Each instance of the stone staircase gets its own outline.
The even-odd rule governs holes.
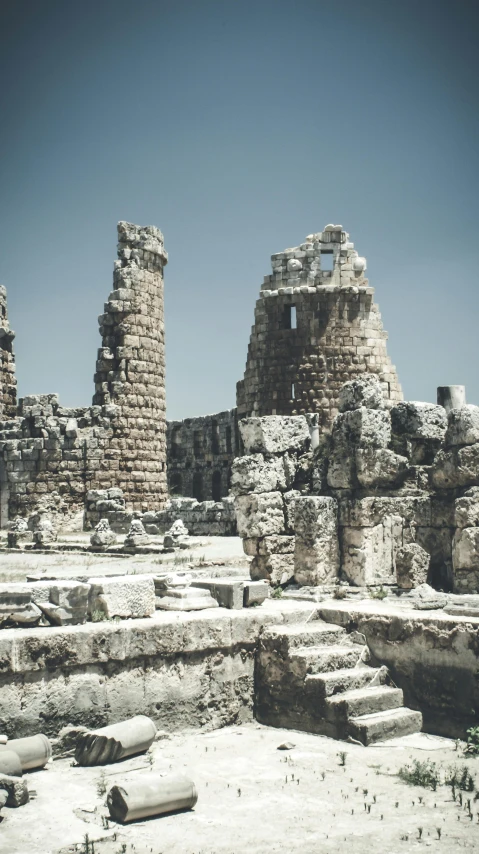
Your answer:
[[[371,667],[365,662],[369,657],[367,646],[353,641],[344,628],[320,621],[313,621],[306,624],[272,626],[265,629],[260,639],[256,668],[255,714],[258,721],[267,725],[301,730],[340,739],[352,738],[366,745],[379,741],[420,731],[422,726],[422,713],[403,707],[403,691],[389,684],[387,667]]]

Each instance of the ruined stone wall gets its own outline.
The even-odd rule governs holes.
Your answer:
[[[251,568],[252,578],[269,578],[272,584],[284,584],[293,578],[298,584],[312,586],[336,583],[341,580],[357,586],[396,584],[414,587],[426,582],[439,589],[465,593],[479,593],[479,407],[467,405],[447,412],[442,406],[418,402],[402,402],[388,410],[384,406],[382,390],[375,376],[367,375],[344,385],[338,401],[341,411],[334,420],[331,435],[321,434],[314,418],[294,417],[274,416],[244,419],[240,424],[246,455],[233,463],[232,488],[236,496],[238,527],[246,553],[254,557]]]
[[[255,323],[252,329],[244,378],[237,386],[238,416],[289,415],[317,412],[321,427],[329,429],[338,410],[338,394],[343,383],[366,371],[376,374],[381,383],[384,398],[392,404],[403,399],[395,368],[391,363],[386,350],[387,333],[383,331],[380,313],[373,299],[374,292],[365,276],[366,260],[358,255],[341,226],[327,226],[323,232],[309,235],[301,245],[272,256],[273,275],[266,276],[255,311]],[[325,269],[327,259],[332,262],[330,271]]]
[[[0,421],[8,421],[16,416],[16,408],[17,404],[16,395],[16,390],[15,361],[13,351],[13,342],[15,334],[9,327],[7,311],[7,293],[4,287],[0,285]]]
[[[97,405],[117,404],[120,411],[100,467],[93,478],[98,489],[121,488],[128,505],[137,510],[160,510],[167,500],[164,330],[163,269],[167,262],[162,233],[154,226],[141,227],[121,221],[118,225],[118,259],[115,263],[114,289],[110,294],[103,314],[99,319],[102,344],[98,356],[93,403]]]
[[[64,408],[59,405],[57,394],[28,396],[19,401],[18,418],[0,425],[0,445],[5,478],[1,485],[2,501],[2,524],[18,515],[25,518],[40,505],[52,511],[66,516],[82,509],[86,495],[101,465],[103,457],[108,446],[117,413],[115,406],[111,405],[76,408]]]
[[[171,421],[167,423],[168,471],[168,482],[170,497],[182,496],[195,498],[199,501],[219,501],[229,493],[231,466],[234,458],[240,451],[240,442],[235,409],[206,416],[186,419],[182,421]]]

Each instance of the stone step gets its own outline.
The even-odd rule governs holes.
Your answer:
[[[377,713],[350,718],[347,728],[348,734],[366,746],[370,744],[406,735],[420,731],[422,727],[422,713],[403,707]]]
[[[367,666],[350,669],[340,669],[327,673],[311,674],[306,676],[305,687],[308,693],[315,696],[319,699],[323,699],[341,694],[346,691],[363,688],[370,685],[371,681],[377,676],[382,685],[387,679],[387,668],[383,667],[379,668],[374,668]]]
[[[380,685],[372,687],[365,687],[352,689],[328,698],[325,703],[325,715],[328,720],[335,721],[345,721],[352,717],[356,717],[373,714],[403,707],[403,693],[401,689]]]
[[[295,676],[305,679],[307,675],[315,673],[324,673],[340,669],[349,669],[355,667],[359,660],[362,652],[362,647],[355,645],[348,646],[344,645],[332,645],[321,647],[305,647],[294,650],[290,655],[290,669]]]
[[[269,626],[261,635],[261,646],[264,650],[281,652],[284,656],[296,648],[315,647],[333,644],[342,639],[346,634],[345,629],[339,626],[319,621],[308,623]]]

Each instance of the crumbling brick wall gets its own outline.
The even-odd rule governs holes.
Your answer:
[[[365,276],[366,260],[360,257],[341,226],[328,225],[322,232],[309,235],[301,245],[272,256],[272,275],[266,276],[255,311],[255,321],[251,335],[244,378],[237,386],[238,416],[289,415],[317,412],[321,426],[328,430],[338,410],[338,394],[343,383],[366,371],[378,375],[385,400],[393,403],[403,399],[395,367],[391,363],[386,350],[387,333],[383,329],[379,310],[373,299],[374,292]],[[328,259],[332,262],[330,270],[324,269]]]
[[[167,423],[168,471],[169,494],[173,497],[183,496],[195,498],[199,501],[219,501],[229,493],[231,467],[234,457],[240,453],[240,441],[235,409],[206,416],[186,419],[182,421],[171,421]]]

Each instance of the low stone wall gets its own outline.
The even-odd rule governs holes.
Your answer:
[[[425,731],[453,738],[465,738],[467,728],[477,725],[477,709],[479,705],[479,620],[442,614],[419,615],[415,612],[400,613],[384,606],[383,612],[376,606],[353,607],[345,603],[335,605],[329,603],[318,608],[318,615],[325,620],[364,634],[371,651],[378,662],[387,666],[394,681],[404,692],[405,705],[422,711]]]
[[[4,629],[0,636],[0,731],[12,737],[26,736],[40,731],[53,736],[65,725],[72,724],[95,727],[113,723],[135,714],[146,714],[154,719],[158,727],[172,731],[192,727],[216,728],[253,719],[255,649],[264,625],[305,620],[312,607],[290,602],[266,602],[259,608],[235,612],[220,608],[209,612],[179,614],[157,613],[153,618],[44,629]]]
[[[210,501],[199,502],[191,498],[183,498],[171,499],[164,510],[157,512],[146,512],[142,514],[137,511],[127,510],[121,489],[91,490],[87,495],[85,505],[84,530],[92,530],[102,518],[107,519],[112,529],[118,533],[127,533],[133,518],[142,520],[148,534],[164,534],[177,519],[183,521],[191,536],[235,536],[237,532],[235,507],[233,498],[227,497],[218,502]]]

